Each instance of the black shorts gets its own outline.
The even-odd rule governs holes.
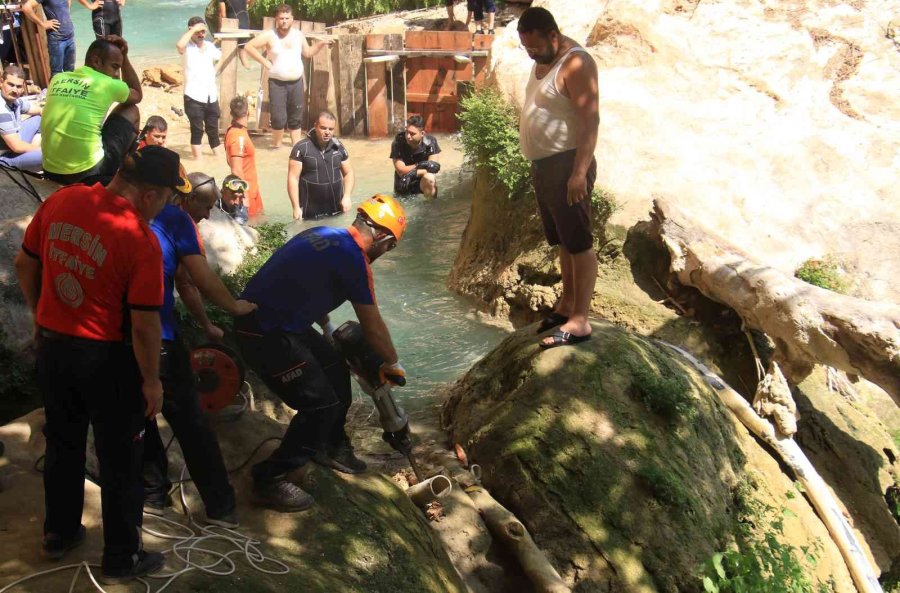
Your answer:
[[[398,176],[395,172],[394,189],[394,193],[399,194],[421,194],[422,192],[420,185],[421,178],[418,175],[418,169],[414,169],[403,176]]]
[[[71,174],[57,174],[45,170],[45,176],[50,179],[66,185],[81,182],[105,181],[112,178],[116,173],[121,165],[124,155],[130,151],[134,145],[137,135],[132,122],[121,116],[114,113],[108,117],[101,130],[104,157],[93,167],[83,172]]]
[[[93,29],[97,38],[103,37],[109,35],[113,35],[122,36],[122,22],[120,18],[114,21],[108,21],[103,18],[101,14],[96,16],[92,16],[92,23]],[[116,0],[108,0],[112,2]]]
[[[282,130],[286,127],[290,130],[296,130],[302,128],[302,114],[305,103],[305,88],[304,77],[294,81],[283,81],[269,78],[270,127],[275,130]]]
[[[587,175],[587,197],[576,204],[570,206],[567,201],[567,184],[575,163],[575,149],[532,162],[533,183],[546,239],[551,246],[560,244],[570,253],[579,253],[591,248],[593,244],[593,238],[591,230],[591,194],[596,177],[596,160],[592,159]]]

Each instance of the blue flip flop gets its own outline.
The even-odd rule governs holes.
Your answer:
[[[549,336],[553,341],[549,344],[545,344],[542,340],[539,344],[542,349],[548,349],[562,346],[573,345],[591,340],[591,334],[583,336],[577,336],[565,331],[560,331],[555,332]]]

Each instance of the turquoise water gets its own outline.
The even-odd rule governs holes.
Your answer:
[[[179,61],[175,43],[187,27],[187,20],[193,16],[203,16],[208,0],[127,0],[122,12],[124,29],[123,36],[129,43],[129,52],[134,63],[140,65]],[[85,50],[95,38],[91,24],[90,12],[74,0],[71,7],[72,18],[76,29],[76,65],[82,65]]]

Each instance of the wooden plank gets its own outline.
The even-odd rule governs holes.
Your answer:
[[[365,43],[365,35],[357,34],[341,35],[338,43],[339,67],[334,70],[340,73],[339,85],[340,89],[340,111],[341,135],[346,136],[361,136],[365,134],[366,109],[365,92],[366,82],[365,69],[362,62]]]
[[[490,55],[483,57],[473,57],[473,75],[472,80],[477,88],[485,85]],[[480,35],[476,34],[473,40],[473,50],[490,50],[494,39],[494,35],[490,35],[484,34]]]
[[[401,59],[385,65],[388,76],[387,84],[388,100],[388,135],[393,135],[405,128],[406,110],[406,94],[405,65]],[[402,34],[391,34],[385,36],[385,49],[402,50],[404,42]]]
[[[409,112],[419,112],[425,120],[426,129],[431,132],[455,132],[458,128],[458,121],[456,115],[458,82],[472,80],[473,66],[471,62],[462,64],[457,62],[451,57],[425,56],[407,58],[407,108]],[[406,36],[406,50],[437,50],[451,52],[468,51],[472,49],[470,33],[462,32],[407,31]]]
[[[24,38],[28,63],[29,78],[40,87],[45,88],[49,85],[51,75],[47,45],[46,33],[43,29],[38,27],[23,15],[20,15],[20,33]],[[42,7],[38,3],[35,7],[36,14],[45,19]]]
[[[231,122],[230,111],[230,103],[237,93],[237,70],[239,62],[238,57],[238,39],[223,39],[221,44],[222,62],[219,78],[219,106],[220,110],[219,127],[220,133],[224,133]],[[222,28],[238,27],[238,20],[225,18],[222,22]]]
[[[308,127],[312,127],[318,114],[323,111],[328,111],[337,116],[337,93],[333,68],[333,53],[337,51],[337,47],[324,48],[316,55],[312,59],[310,77],[308,120]],[[325,23],[314,23],[314,31],[325,31]]]
[[[267,68],[261,67],[260,88],[261,94],[258,94],[258,100],[256,130],[261,131],[266,131],[271,129],[270,103],[269,94],[269,73]],[[272,30],[275,26],[275,19],[272,17],[264,17],[263,22],[263,30]]]
[[[366,75],[367,129],[367,136],[375,138],[388,136],[389,130],[388,126],[389,110],[387,99],[387,69],[384,63],[371,63],[365,65]],[[386,41],[383,35],[370,35],[366,35],[366,48],[383,49]]]

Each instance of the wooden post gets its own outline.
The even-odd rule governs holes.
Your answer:
[[[387,98],[387,69],[384,63],[377,62],[365,64],[366,75],[367,131],[368,136],[374,138],[386,137],[389,131],[388,127],[389,109]],[[383,49],[386,41],[384,35],[370,35],[366,36],[366,49]]]
[[[235,96],[237,92],[238,45],[238,39],[224,38],[221,43],[222,60],[223,64],[220,71],[219,82],[219,105],[220,109],[219,130],[223,134],[231,123],[230,111],[230,102]],[[225,31],[237,29],[239,24],[239,20],[226,18],[222,22],[221,30]]]
[[[49,56],[45,31],[37,26],[23,15],[20,15],[20,33],[23,37],[28,63],[29,77],[34,83],[43,88],[48,87],[51,76],[49,61]],[[39,16],[43,16],[43,9],[38,5],[34,8]]]
[[[387,79],[389,130],[389,135],[394,135],[404,127],[406,117],[406,95],[405,60],[401,59],[387,64],[388,81]],[[385,35],[385,49],[402,50],[404,46],[403,35],[399,34]]]
[[[473,62],[474,70],[472,79],[476,87],[481,87],[484,85],[488,69],[487,67],[489,62],[490,56],[483,57],[474,57]],[[494,39],[494,35],[482,34],[475,34],[473,42],[473,50],[490,50]]]
[[[365,36],[360,34],[348,34],[339,36],[338,46],[339,66],[334,71],[340,73],[339,79],[340,113],[341,136],[363,136],[365,132],[366,111],[365,90],[366,85],[365,69],[363,65],[363,50],[365,42]]]
[[[268,82],[269,78],[269,73],[267,68],[261,66],[260,87],[261,93],[257,110],[258,114],[256,128],[259,131],[269,131],[271,122],[270,115],[269,86]],[[264,17],[263,22],[263,30],[265,31],[274,29],[275,21],[273,17]]]
[[[308,118],[308,127],[312,127],[318,114],[326,110],[338,116],[337,92],[334,73],[338,71],[334,69],[333,65],[336,60],[337,48],[334,44],[331,48],[325,48],[313,57],[311,67]],[[314,23],[314,32],[324,33],[326,29],[324,23]]]

